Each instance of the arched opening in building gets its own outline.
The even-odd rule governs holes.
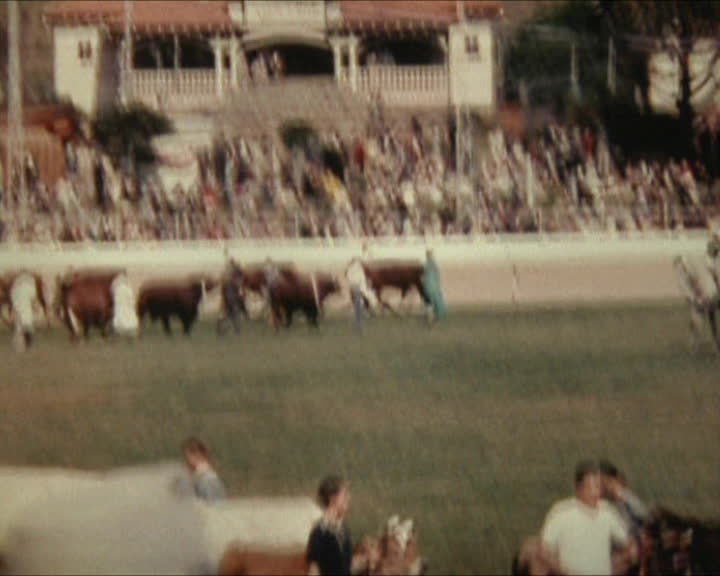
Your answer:
[[[180,46],[180,67],[190,69],[206,69],[214,67],[214,53],[209,43],[206,39],[198,38],[181,38],[179,42]]]
[[[332,52],[327,48],[309,45],[288,43],[263,46],[247,52],[248,63],[252,70],[253,66],[257,66],[259,59],[264,59],[269,69],[280,66],[282,76],[332,76],[334,72],[334,64]]]
[[[363,42],[359,61],[362,66],[374,64],[389,64],[401,66],[426,65],[441,64],[445,63],[445,54],[436,38],[427,38],[423,37],[403,39],[397,39],[385,37],[366,38]]]
[[[167,42],[162,39],[150,38],[145,39],[137,39],[134,41],[133,66],[136,69],[155,69],[168,67],[172,67],[173,59],[172,51],[168,49]]]
[[[176,49],[175,39],[171,36],[137,39],[134,45],[133,66],[137,69],[171,69],[175,67]],[[178,60],[179,68],[188,69],[214,69],[214,53],[207,40],[202,38],[179,37],[177,46],[178,50]]]

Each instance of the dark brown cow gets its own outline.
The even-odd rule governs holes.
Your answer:
[[[210,280],[197,278],[185,281],[171,282],[152,282],[144,284],[139,291],[138,302],[138,317],[142,323],[146,315],[150,317],[151,321],[161,319],[165,333],[169,335],[171,331],[170,321],[173,316],[178,316],[183,326],[184,335],[189,335],[198,315],[199,306],[205,290],[210,291],[215,284]]]
[[[243,276],[243,285],[246,290],[262,295],[266,286],[265,266],[261,265],[253,265],[240,268]],[[297,281],[299,277],[297,270],[292,264],[286,263],[275,264],[279,273],[280,277]]]
[[[336,279],[326,274],[318,274],[309,277],[295,273],[291,276],[282,275],[270,290],[270,301],[272,310],[273,324],[277,330],[280,318],[284,318],[285,327],[289,327],[292,322],[293,314],[298,311],[302,311],[310,324],[317,327],[319,314],[322,312],[324,300],[330,295],[340,291],[340,286]]]
[[[363,267],[369,287],[374,291],[383,307],[395,313],[394,309],[382,298],[383,289],[392,288],[400,290],[403,301],[409,291],[415,288],[425,304],[430,302],[422,283],[424,268],[422,262],[412,261],[384,261],[363,263]]]
[[[90,327],[96,327],[101,330],[102,336],[107,336],[114,310],[112,290],[112,282],[122,271],[104,271],[100,272],[86,271],[71,274],[64,278],[58,278],[58,315],[65,323],[73,337],[77,337],[81,329],[85,339],[89,336]]]
[[[224,315],[218,323],[218,332],[222,332],[227,322],[231,322],[237,333],[238,328],[237,317],[242,312],[247,318],[249,315],[245,299],[250,292],[264,299],[266,295],[266,287],[265,268],[262,264],[243,267],[233,263],[222,284],[223,311]],[[296,282],[298,278],[298,272],[292,264],[285,263],[276,265],[280,278],[286,278]]]

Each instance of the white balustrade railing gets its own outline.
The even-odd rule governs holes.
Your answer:
[[[131,91],[134,99],[152,106],[159,105],[177,108],[183,108],[204,105],[216,98],[217,92],[215,73],[214,69],[187,69],[171,70],[133,70],[131,78]],[[229,83],[229,78],[227,72],[223,77],[224,89]]]
[[[383,102],[388,106],[405,107],[440,107],[448,105],[449,91],[449,83],[447,69],[442,65],[418,66],[403,66],[381,65],[359,69],[357,79],[358,92],[369,97],[379,94]],[[152,106],[167,107],[178,109],[213,106],[218,103],[215,69],[163,69],[159,70],[133,70],[130,84],[132,98]],[[231,91],[229,71],[225,70],[222,75],[223,94],[228,95]],[[345,71],[340,74],[339,82],[343,85],[349,85],[349,75]],[[283,84],[290,86],[291,79],[284,79]]]
[[[430,107],[447,105],[449,98],[449,82],[447,68],[443,65],[414,66],[372,65],[358,71],[358,87],[361,92],[369,96],[379,94],[386,105],[393,106],[413,106]]]

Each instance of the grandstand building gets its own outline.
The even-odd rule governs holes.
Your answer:
[[[330,0],[160,1],[69,1],[52,2],[44,14],[54,33],[54,80],[56,93],[91,115],[119,101],[138,101],[173,114],[213,112],[233,105],[239,122],[265,122],[267,114],[277,116],[278,107],[262,110],[282,100],[293,115],[301,115],[303,102],[323,103],[323,115],[333,121],[362,114],[363,104],[380,101],[386,109],[415,110],[443,110],[460,105],[487,114],[495,111],[498,69],[492,24],[503,14],[500,1],[334,1]]]

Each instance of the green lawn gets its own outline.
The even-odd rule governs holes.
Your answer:
[[[720,359],[707,336],[697,351],[690,347],[687,311],[683,307],[657,306],[634,308],[617,307],[570,310],[499,310],[458,314],[430,330],[416,318],[382,318],[370,323],[362,338],[355,334],[348,319],[330,319],[317,334],[300,325],[277,335],[264,325],[250,324],[241,336],[218,339],[211,324],[200,325],[191,338],[166,339],[155,327],[138,343],[100,341],[72,345],[64,331],[40,332],[36,348],[24,356],[13,353],[8,332],[0,338],[0,463],[100,468],[178,456],[178,443],[190,433],[206,438],[214,451],[219,469],[233,495],[313,494],[320,477],[335,470],[351,478],[354,496],[351,524],[355,536],[377,529],[392,512],[417,519],[422,553],[429,558],[432,572],[508,572],[511,556],[520,538],[538,529],[551,502],[570,493],[574,465],[579,458],[607,456],[617,463],[644,499],[699,516],[720,516]]]

